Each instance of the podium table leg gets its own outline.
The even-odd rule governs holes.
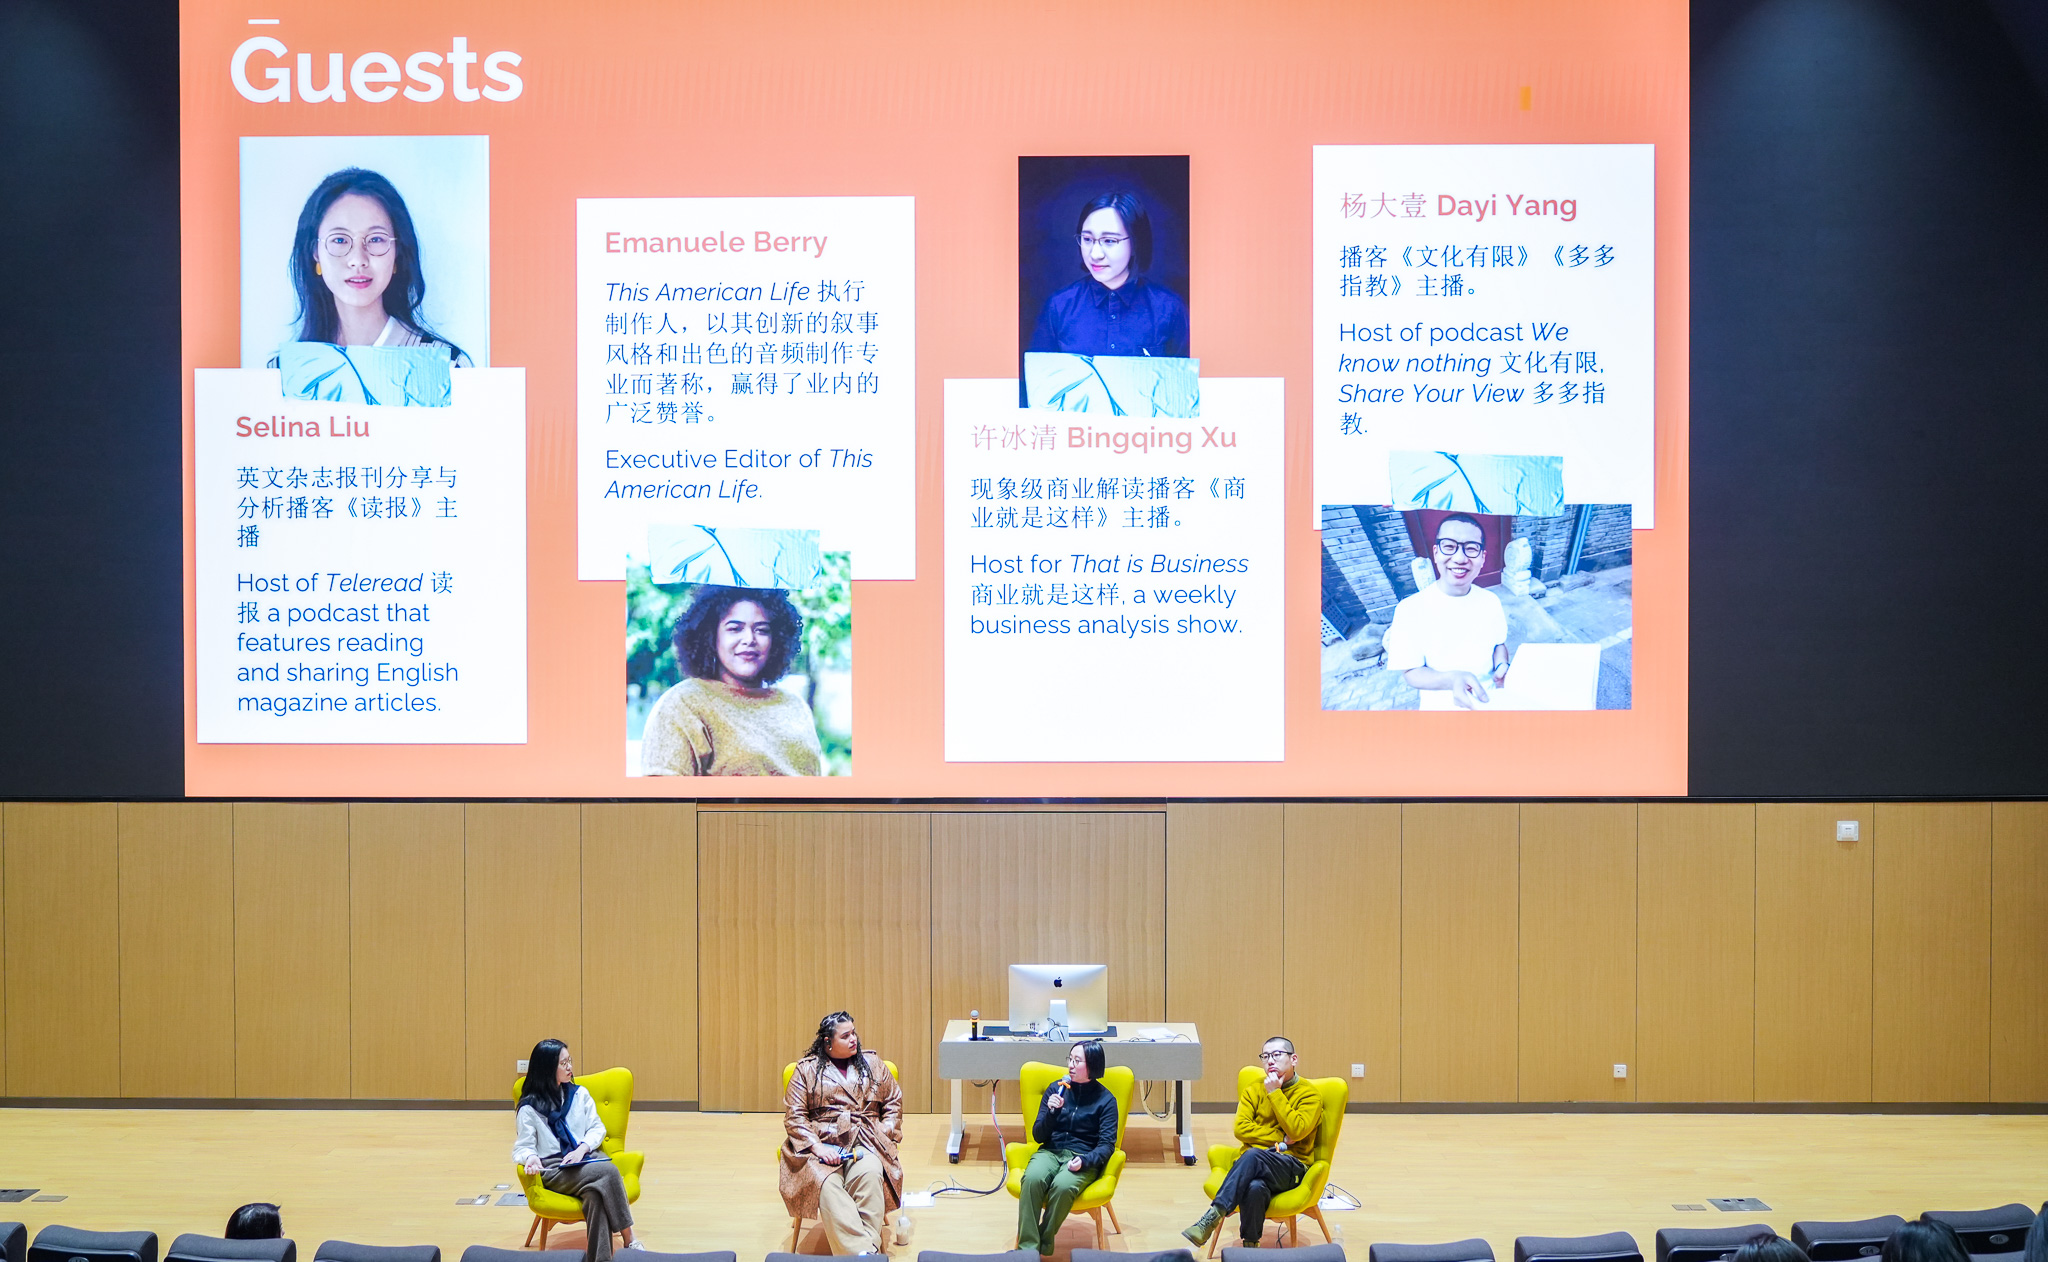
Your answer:
[[[964,1125],[962,1107],[962,1084],[960,1079],[951,1079],[950,1084],[950,1126],[947,1143],[948,1162],[958,1164],[961,1150],[964,1137]]]
[[[1185,1080],[1175,1082],[1175,1128],[1179,1137],[1179,1148],[1183,1164],[1190,1166],[1195,1165],[1194,1143],[1191,1122],[1190,1083]]]

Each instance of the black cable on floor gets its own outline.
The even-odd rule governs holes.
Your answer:
[[[989,1195],[1005,1186],[1007,1179],[1007,1165],[1003,1156],[1004,1140],[996,1112],[996,1103],[999,1083],[992,1081],[987,1084],[989,1088],[989,1107],[991,1124],[996,1133],[999,1154],[998,1161],[1000,1172],[997,1182],[987,1189],[973,1188],[959,1184],[956,1180],[949,1179],[946,1186],[926,1189],[935,1198],[940,1195],[954,1194],[978,1197]]]

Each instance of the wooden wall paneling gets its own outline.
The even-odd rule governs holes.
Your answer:
[[[1990,1062],[1991,1099],[2001,1102],[2048,1102],[2048,802],[1997,803],[1993,808],[1992,917],[1991,969],[1992,977]]]
[[[1283,981],[1288,963],[1284,955],[1283,805],[1277,803],[1169,803],[1166,819],[1167,897],[1166,1019],[1196,1022],[1204,1047],[1204,1077],[1192,1088],[1195,1102],[1235,1101],[1237,1069],[1254,1061],[1263,1040],[1279,1030],[1284,1020]]]
[[[697,1100],[697,859],[694,803],[629,804],[587,804],[582,807],[583,1063],[591,1070],[619,1064],[634,1070],[636,1100]]]
[[[120,1094],[119,870],[117,809],[110,803],[9,803],[4,805],[4,898],[7,1095],[31,1097],[68,1096],[113,1097]]]
[[[544,1037],[567,1042],[579,1072],[588,1067],[581,1044],[583,1003],[580,808],[574,804],[472,803],[465,805],[465,856],[464,861],[467,1095],[470,1099],[507,1100],[519,1061]]]
[[[1402,1099],[1412,1101],[1510,1101],[1518,1099],[1518,809],[1514,804],[1430,803],[1402,807]]]
[[[932,933],[943,949],[933,954],[932,999],[935,1029],[978,1009],[987,1022],[1006,1020],[1010,963],[1105,963],[1109,969],[1111,1020],[1156,1022],[1164,1019],[1166,999],[1166,846],[1164,814],[989,812],[932,816]],[[997,1103],[1005,1113],[1017,1110],[1015,1085],[1006,1084]],[[944,1104],[946,1083],[933,1077],[934,1100]]]
[[[1645,803],[1638,807],[1637,856],[1637,1064],[1632,1068],[1638,1101],[1741,1102],[1755,1099],[1755,1000],[1756,808],[1750,804]]]
[[[579,1042],[579,1058],[633,1063],[646,1098],[692,1098],[651,1084],[690,1080],[699,1050],[727,1057],[728,1088],[753,1071],[732,1050],[748,1040],[776,1064],[799,1052],[819,1011],[845,1002],[881,1014],[905,994],[910,1012],[885,1031],[866,1017],[869,1042],[902,1063],[914,1109],[932,1106],[930,1039],[950,1009],[983,1005],[968,951],[1005,955],[1031,931],[1021,893],[976,891],[1023,865],[972,866],[974,849],[1058,850],[1106,815],[1156,841],[1093,844],[1159,848],[1164,925],[1117,928],[1136,962],[1111,960],[1121,993],[1156,942],[1162,1013],[1199,1020],[1217,1053],[1205,1099],[1226,1099],[1237,1044],[1286,1027],[1319,1073],[1371,1065],[1358,1099],[1384,1098],[1378,1070],[1397,1064],[1402,1099],[1533,1099],[1545,1090],[1547,1014],[1588,995],[1540,1000],[1547,963],[1570,953],[1528,917],[1579,852],[1546,853],[1542,806],[1504,828],[1495,804],[1212,806],[1121,812],[941,812],[940,837],[925,812],[731,810],[774,837],[798,891],[817,888],[816,857],[851,845],[895,875],[847,877],[868,894],[852,912],[806,905],[776,913],[792,935],[839,918],[886,918],[898,948],[884,978],[821,982],[775,1011],[771,969],[714,982],[711,955],[692,961],[692,904],[729,960],[763,940],[759,924],[728,916],[683,860],[662,868],[665,805],[556,807],[389,804],[11,804],[0,808],[0,1068],[8,1095],[219,1095],[225,1058],[201,1050],[232,1030],[232,1090],[247,1097],[497,1098],[539,1027]],[[2048,1100],[2048,804],[1658,805],[1638,808],[1635,1093],[1643,1100]],[[1272,996],[1272,981],[1218,927],[1262,904],[1284,909],[1278,1006],[1272,1014],[1224,1012],[1223,996]],[[1925,1023],[1931,1002],[1961,1038],[1933,1048],[1888,1033]],[[619,1000],[609,988],[701,986],[699,1004]],[[1021,917],[1013,927],[968,925],[966,915],[980,898]],[[1400,1031],[1392,1052],[1339,1050],[1375,1034],[1376,1020]],[[609,971],[603,957],[645,953],[655,941],[660,965]],[[722,881],[763,891],[728,845]],[[1349,823],[1397,811],[1403,822],[1393,855],[1381,823]],[[662,903],[680,899],[675,941],[661,941]],[[643,1013],[652,1024],[637,1034],[597,1012]],[[1861,843],[1833,842],[1836,818],[1860,820]],[[232,933],[228,996],[222,994],[221,934]],[[1294,968],[1318,951],[1352,968]],[[221,880],[220,813],[228,819],[227,880]],[[1119,879],[1128,896],[1145,877],[1142,862]],[[1560,918],[1572,936],[1598,928],[1590,919]],[[1562,828],[1559,845],[1600,848]]]
[[[357,803],[349,806],[349,894],[351,914],[351,1094],[358,1099],[461,1100],[467,1095],[466,1023],[464,807],[461,803]]]
[[[1760,1101],[1871,1101],[1871,1058],[1873,810],[1868,804],[1764,804],[1757,805],[1756,874],[1756,1098]],[[1835,841],[1837,820],[1857,820],[1862,834],[1860,842]]]
[[[1633,1101],[1635,1079],[1614,1077],[1613,1065],[1632,1066],[1636,1060],[1636,932],[1637,898],[1636,805],[1611,803],[1531,803],[1520,807],[1519,874],[1519,1094],[1523,1101]]]
[[[1877,804],[1873,845],[1872,1092],[1881,1101],[1989,1101],[1992,814],[1990,803],[1926,802]]]
[[[1353,1101],[1395,1101],[1401,1097],[1401,807],[1395,804],[1289,803],[1284,806],[1284,950],[1282,1031],[1295,1042],[1307,1076],[1348,1078]],[[1352,1063],[1367,1067],[1363,1079],[1350,1079]]]
[[[118,805],[120,931],[121,1095],[136,1097],[230,1097],[234,1095],[235,939],[232,805],[221,803],[126,803]]]
[[[699,810],[699,1100],[704,1109],[763,1111],[780,1109],[779,1068],[804,1053],[823,1014],[844,1008],[855,1016],[865,1046],[897,1063],[908,1113],[930,1111],[933,1061],[930,819],[920,812],[708,812]]]
[[[350,1095],[350,963],[348,808],[345,804],[241,803],[234,804],[235,1084],[238,1097],[340,1099]]]
[[[850,799],[839,801],[811,801],[785,798],[744,801],[721,799],[697,802],[699,810],[730,814],[801,812],[811,814],[835,813],[939,815],[949,813],[977,814],[1019,812],[1036,814],[1075,813],[1118,813],[1161,814],[1167,806],[1163,800],[1100,801],[1039,799],[1026,806],[991,806],[986,799],[930,800],[894,803],[877,799]]]

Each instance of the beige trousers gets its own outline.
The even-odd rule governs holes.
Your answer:
[[[847,1255],[882,1251],[882,1230],[886,1206],[884,1167],[879,1158],[864,1149],[856,1160],[828,1169],[820,1194],[820,1220],[834,1255]]]

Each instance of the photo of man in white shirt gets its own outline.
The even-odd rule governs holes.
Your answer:
[[[1491,700],[1486,686],[1501,687],[1508,671],[1507,619],[1499,598],[1475,584],[1486,563],[1485,533],[1476,518],[1456,512],[1439,520],[1430,555],[1438,579],[1414,595],[1400,600],[1384,638],[1384,668],[1402,672],[1405,681],[1422,692],[1424,709],[1450,708],[1441,699],[1470,710]]]

